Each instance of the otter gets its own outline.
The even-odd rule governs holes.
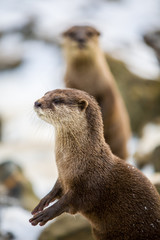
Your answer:
[[[64,53],[66,61],[66,72],[64,77],[65,85],[69,88],[73,88],[86,91],[87,92],[95,97],[101,107],[104,125],[104,134],[106,142],[110,145],[112,152],[119,157],[123,159],[126,159],[128,155],[127,146],[128,138],[129,140],[131,134],[129,119],[128,114],[121,96],[119,91],[117,87],[113,76],[110,71],[106,61],[106,59],[99,45],[98,39],[100,34],[101,33],[91,26],[75,26],[70,28],[66,31],[63,34],[64,41],[63,42]]]
[[[42,98],[35,102],[35,110],[40,118],[53,125],[55,129],[56,142],[55,146],[56,162],[58,170],[58,178],[53,188],[39,203],[32,212],[33,216],[30,220],[32,225],[40,224],[41,226],[45,224],[50,220],[65,212],[72,214],[79,213],[86,217],[89,221],[93,229],[93,234],[97,240],[160,240],[160,198],[155,188],[145,176],[137,169],[126,162],[121,160],[111,152],[109,145],[105,141],[103,131],[103,123],[100,109],[95,99],[88,94],[82,91],[73,89],[58,89],[46,93]],[[47,208],[48,204],[57,199],[59,200]]]

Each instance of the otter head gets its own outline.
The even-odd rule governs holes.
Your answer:
[[[90,135],[89,139],[94,142],[99,140],[103,138],[103,125],[101,113],[100,108],[97,103],[95,99],[86,92],[75,89],[66,88],[68,89],[59,89],[48,92],[40,99],[35,102],[34,108],[40,118],[53,125],[57,131],[57,133],[62,133],[61,136],[66,132],[71,134],[82,139],[88,139],[88,134]]]
[[[80,123],[81,127],[85,122],[85,118],[84,115],[86,110],[88,106],[88,102],[85,96],[85,94],[80,94],[80,91],[71,89],[63,90],[58,89],[46,93],[43,97],[35,102],[34,107],[35,110],[40,118],[51,124],[55,126],[55,128],[60,128],[67,129],[76,128]]]
[[[86,55],[86,56],[93,52],[94,52],[95,48],[97,48],[98,42],[98,38],[100,34],[101,33],[94,28],[95,27],[87,26],[73,26],[63,33],[64,42],[63,44],[66,55],[69,56],[73,57]]]

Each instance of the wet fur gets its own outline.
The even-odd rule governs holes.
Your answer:
[[[137,169],[121,160],[112,153],[109,147],[105,142],[103,135],[103,126],[101,114],[99,107],[95,100],[86,93],[78,90],[67,89],[65,90],[55,90],[48,93],[37,102],[41,105],[35,108],[40,117],[54,125],[56,132],[56,146],[55,150],[56,156],[56,161],[59,175],[55,185],[49,194],[42,199],[38,205],[31,213],[35,215],[29,221],[34,225],[41,225],[65,212],[73,214],[79,212],[89,220],[92,226],[94,235],[97,240],[160,240],[160,199],[158,194],[154,187],[146,177]],[[56,199],[60,199],[54,205],[44,210],[47,205]],[[54,103],[54,99],[57,98],[63,99],[63,103]]]
[[[130,126],[128,114],[123,101],[118,90],[114,79],[110,71],[105,58],[99,46],[99,37],[100,33],[94,28],[89,26],[74,26],[69,29],[63,33],[64,40],[63,45],[64,53],[66,61],[66,65],[65,82],[66,87],[78,89],[83,90],[94,96],[98,102],[101,107],[104,125],[104,134],[106,142],[110,145],[113,153],[123,159],[126,159],[128,155],[127,146],[127,142],[130,136]]]

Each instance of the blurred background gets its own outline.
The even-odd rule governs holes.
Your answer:
[[[65,215],[43,227],[32,227],[28,221],[31,216],[30,211],[38,202],[53,186],[57,177],[57,171],[54,159],[54,128],[38,118],[33,109],[33,103],[46,92],[53,89],[64,87],[63,79],[65,68],[65,64],[61,47],[62,43],[61,33],[72,25],[82,25],[86,24],[94,26],[101,32],[100,43],[112,72],[124,99],[130,116],[133,134],[128,146],[130,153],[128,161],[140,168],[160,191],[160,0],[153,0],[57,0],[22,0],[0,0],[0,7],[0,240],[14,239],[19,240],[46,240],[63,239],[67,240],[92,239],[88,223],[82,218],[78,216],[74,218]]]

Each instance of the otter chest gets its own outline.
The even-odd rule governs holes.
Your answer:
[[[85,69],[85,71],[78,70],[77,72],[76,70],[71,74],[73,75],[68,74],[66,78],[67,78],[66,85],[68,87],[75,88],[86,91],[92,95],[96,95],[97,92],[100,92],[104,90],[104,78],[102,74],[99,74],[99,71],[93,71],[93,67],[90,71],[90,69]],[[77,77],[78,75],[78,79]]]
[[[62,159],[58,159],[57,164],[58,171],[59,177],[60,180],[63,187],[64,192],[66,192],[70,189],[73,184],[73,183],[75,176],[75,169],[74,171],[75,167],[74,164],[72,162],[65,153],[63,153],[63,157],[60,158]]]

